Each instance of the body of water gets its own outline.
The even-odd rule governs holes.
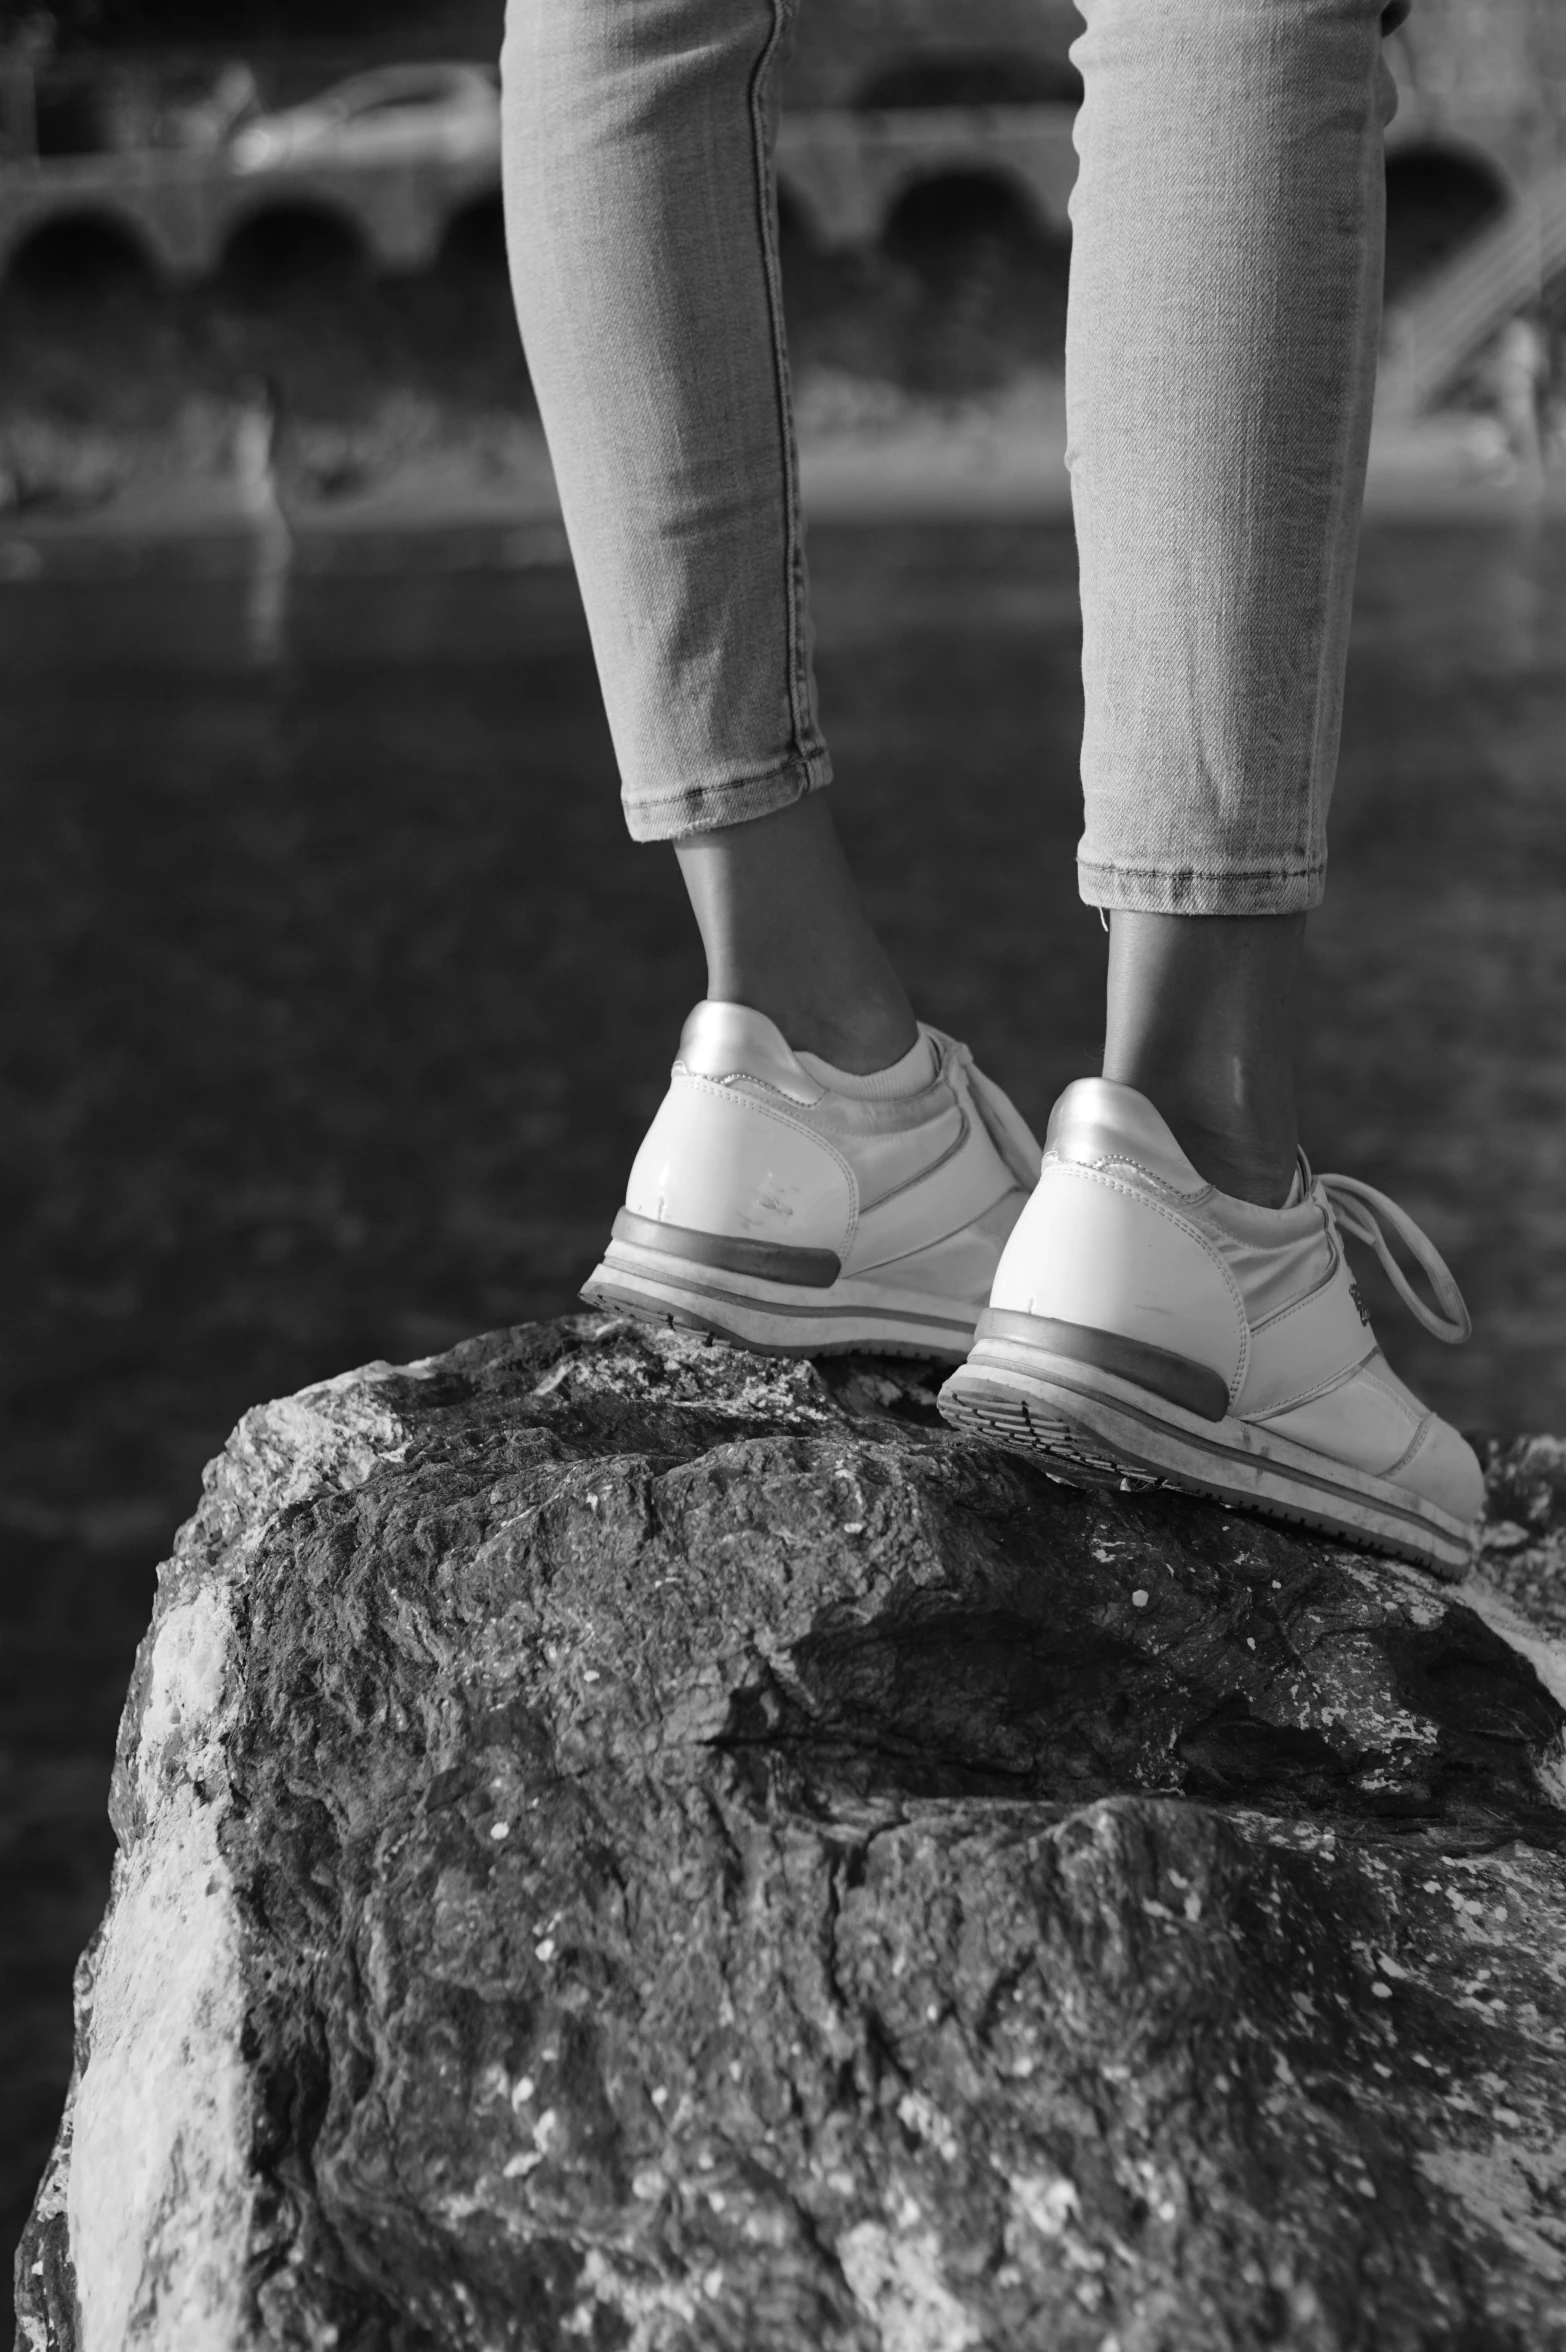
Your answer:
[[[0,1476],[0,2240],[14,2240],[58,2114],[69,2060],[69,1968],[103,1905],[111,1843],[103,1810],[116,1719],[159,1559],[196,1496],[201,1468],[245,1406],[369,1358],[423,1355],[482,1327],[565,1310],[597,1252],[702,973],[669,851],[630,846],[572,575],[538,545],[337,549],[292,570],[277,549],[60,568],[0,587],[1,1117],[6,1144],[5,1407]],[[1378,526],[1365,542],[1327,906],[1313,920],[1314,1000],[1304,1094],[1311,1157],[1389,1189],[1447,1253],[1475,1311],[1474,1343],[1445,1351],[1366,1283],[1392,1361],[1469,1429],[1566,1428],[1566,537],[1523,523],[1456,529]],[[813,533],[821,701],[863,889],[929,1018],[962,1034],[1037,1122],[1063,1083],[1097,1066],[1105,940],[1074,892],[1079,714],[1074,553],[1068,528],[984,526]]]

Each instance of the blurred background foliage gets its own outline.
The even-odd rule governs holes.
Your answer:
[[[129,42],[166,41],[210,41],[218,30],[226,43],[242,44],[254,39],[301,38],[311,41],[356,36],[378,40],[401,29],[425,29],[434,11],[422,0],[224,0],[221,28],[214,27],[212,0],[58,0],[50,12],[61,48],[74,49]]]

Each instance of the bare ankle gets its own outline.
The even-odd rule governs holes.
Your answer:
[[[1165,1118],[1195,1169],[1222,1192],[1266,1206],[1281,1206],[1293,1181],[1298,1154],[1291,1052],[1303,948],[1304,916],[1212,917],[1115,912],[1111,936],[1104,1076],[1143,1092]]]
[[[748,1005],[774,1021],[795,1051],[808,1051],[857,1076],[885,1068],[908,1052],[918,1033],[908,997],[858,897],[831,819],[827,795],[817,792],[777,813],[680,842],[675,849],[707,954],[709,998]]]
[[[708,995],[712,999],[746,1004],[775,1022],[794,1052],[807,1052],[850,1074],[863,1075],[889,1067],[907,1053],[918,1035],[916,1022],[900,990],[893,996],[860,989],[824,1001],[789,977],[720,972],[709,976]]]
[[[1171,1102],[1171,1097],[1143,1088],[1160,1112],[1195,1171],[1222,1193],[1266,1208],[1282,1207],[1292,1187],[1298,1163],[1298,1139],[1292,1127],[1264,1135],[1253,1130],[1242,1132],[1220,1126]]]

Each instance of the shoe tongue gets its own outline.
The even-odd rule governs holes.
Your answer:
[[[911,1048],[894,1063],[867,1074],[849,1073],[802,1049],[797,1057],[809,1074],[832,1092],[851,1100],[906,1100],[929,1089],[941,1070],[939,1053],[932,1040],[922,1031]]]
[[[800,1064],[777,1026],[767,1017],[744,1005],[705,999],[692,1009],[682,1031],[676,1062],[692,1074],[718,1080],[744,1075],[803,1105],[818,1103],[826,1091]]]

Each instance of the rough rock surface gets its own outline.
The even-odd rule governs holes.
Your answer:
[[[108,1916],[79,1973],[78,2079],[17,2265],[24,2347],[650,2352],[1177,2352],[1566,2346],[1566,1883],[1560,1746],[1566,1679],[1566,1448],[1542,1438],[1495,1450],[1485,1574],[1460,1587],[1164,1493],[1083,1495],[943,1430],[920,1369],[764,1363],[699,1340],[585,1318],[488,1337],[408,1371],[375,1367],[246,1416],[168,1564],[127,1704],[112,1806],[121,1849]]]

